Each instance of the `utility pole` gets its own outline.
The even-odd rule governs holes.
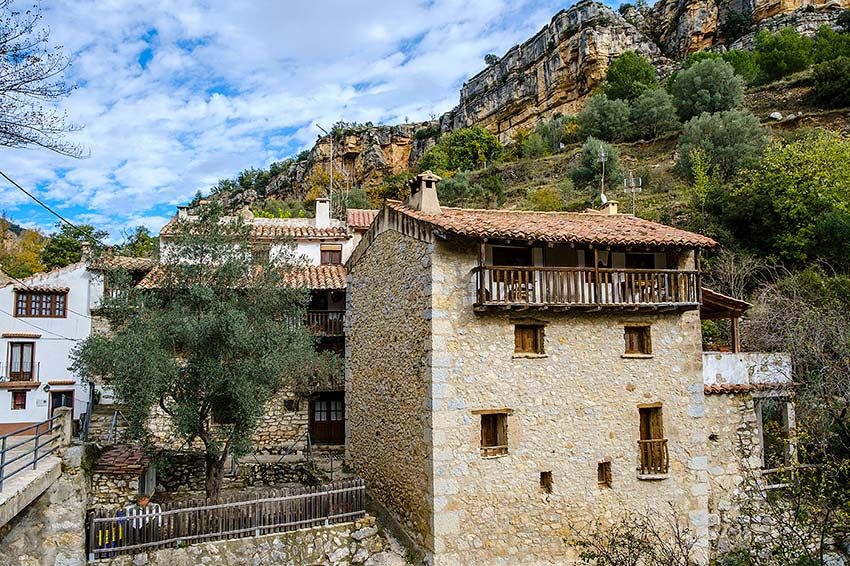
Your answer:
[[[607,159],[607,155],[605,151],[604,145],[600,144],[600,148],[598,160],[601,164],[601,171],[600,194],[600,200],[603,205],[607,203],[607,198],[604,193],[604,185],[605,167],[605,163]]]
[[[633,210],[633,215],[636,215],[636,194],[642,191],[642,181],[641,177],[634,178],[633,171],[630,170],[628,178],[624,179],[625,192],[632,194]]]
[[[329,207],[332,216],[334,211],[333,204],[333,138],[331,134],[320,125],[317,122],[316,126],[329,137],[330,148],[329,171],[329,180],[328,191]]]

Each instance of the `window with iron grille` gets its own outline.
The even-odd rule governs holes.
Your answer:
[[[27,391],[12,391],[12,403],[11,410],[22,410],[26,409],[26,403]]]

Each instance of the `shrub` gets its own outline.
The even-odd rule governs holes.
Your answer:
[[[837,24],[844,33],[850,33],[850,10],[843,10],[839,15],[836,21]]]
[[[371,205],[369,197],[366,191],[361,188],[357,187],[350,190],[347,195],[346,202],[346,207],[351,208],[360,209],[369,208]]]
[[[567,142],[567,127],[574,122],[574,118],[570,116],[565,116],[557,113],[552,119],[538,123],[535,132],[541,136],[545,142],[549,151],[554,152],[560,151],[561,144]]]
[[[495,159],[501,150],[501,145],[495,135],[480,126],[474,126],[470,128],[462,128],[441,136],[440,140],[425,152],[418,164],[420,170],[430,169],[437,172],[469,170],[484,166]]]
[[[836,59],[843,56],[850,56],[850,35],[846,34],[840,34],[835,31],[828,25],[823,25],[817,30],[814,40],[814,62],[819,63]]]
[[[605,149],[606,156],[605,165],[605,188],[610,192],[614,187],[618,187],[623,182],[623,171],[620,164],[618,151],[613,146],[590,136],[582,147],[581,157],[578,165],[569,172],[570,178],[577,187],[591,187],[591,194],[598,196],[602,173],[602,164],[599,160],[601,147]]]
[[[562,193],[556,187],[541,187],[528,193],[527,198],[527,209],[538,211],[560,211],[564,209],[564,201]]]
[[[754,25],[754,20],[751,12],[740,12],[732,10],[727,13],[726,18],[720,28],[722,34],[729,43],[745,35],[751,31]]]
[[[730,179],[739,168],[750,163],[761,155],[768,141],[767,131],[760,124],[757,118],[745,110],[733,110],[712,114],[704,113],[692,119],[685,124],[679,142],[680,159],[679,171],[691,178],[693,166],[691,162],[692,151],[697,148],[703,149],[710,165],[711,173],[719,176],[724,181]]]
[[[732,109],[740,104],[743,98],[743,81],[736,75],[732,66],[723,60],[707,59],[699,62],[679,73],[671,86],[671,92],[680,118],[684,121],[705,112],[713,113]]]
[[[626,51],[615,59],[608,67],[604,91],[611,99],[633,100],[646,90],[656,88],[657,84],[656,70],[650,61],[644,56],[632,51]]]
[[[743,79],[746,84],[753,84],[759,81],[761,75],[761,71],[754,55],[751,51],[735,50],[730,50],[722,54],[722,59],[731,65],[737,75]]]
[[[832,61],[821,63],[814,68],[814,95],[821,102],[826,105],[839,107],[850,106],[850,57],[841,57]]]
[[[766,80],[774,80],[807,68],[812,61],[813,40],[802,35],[794,29],[789,27],[772,34],[766,30],[759,32],[756,37],[754,52],[759,66]]]
[[[680,124],[677,118],[671,95],[660,89],[656,89],[645,92],[632,103],[630,114],[634,137],[645,139],[652,139],[665,132],[679,128]]]
[[[541,134],[536,131],[528,135],[522,142],[520,148],[520,153],[523,158],[530,158],[532,159],[542,157],[551,153],[551,147]]]
[[[453,176],[442,180],[437,186],[440,203],[449,206],[460,206],[468,203],[473,200],[480,198],[482,191],[481,185],[471,184],[468,173],[458,173]]]
[[[581,130],[582,135],[609,141],[619,141],[627,138],[630,130],[630,111],[628,103],[622,100],[612,100],[603,94],[592,96],[583,110],[577,117]]]

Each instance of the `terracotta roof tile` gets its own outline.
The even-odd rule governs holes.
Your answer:
[[[715,241],[708,237],[623,214],[610,215],[594,212],[579,213],[468,209],[442,207],[442,213],[438,215],[426,214],[408,207],[399,202],[388,202],[389,207],[408,216],[427,222],[438,228],[454,234],[476,238],[545,241],[545,242],[606,245],[675,246],[710,248],[717,245]]]
[[[350,235],[348,229],[344,226],[338,225],[325,228],[318,228],[311,224],[312,219],[270,218],[255,218],[249,222],[251,226],[251,237],[258,240],[269,239],[293,238],[297,240],[328,239],[347,239]],[[174,235],[177,222],[176,218],[172,218],[160,231],[160,235],[166,237]]]
[[[347,209],[347,223],[350,229],[359,229],[363,230],[368,229],[372,222],[379,212],[378,210],[364,209]]]
[[[293,284],[296,286],[302,286],[313,289],[342,290],[346,288],[346,271],[343,265],[321,265],[317,266],[308,266],[307,268],[293,272]]]
[[[124,269],[130,271],[148,271],[153,267],[154,263],[152,259],[148,258],[142,258],[126,256],[114,256],[101,258],[93,263],[91,269]]]
[[[149,460],[138,446],[122,445],[117,445],[110,448],[103,453],[94,465],[93,470],[95,472],[107,474],[139,474],[147,467]]]
[[[731,394],[765,390],[773,390],[784,389],[793,385],[790,383],[758,383],[754,384],[726,384],[704,385],[704,394]]]
[[[68,287],[53,286],[47,285],[29,285],[25,286],[21,285],[14,285],[14,291],[29,292],[58,293],[66,293],[71,289]]]

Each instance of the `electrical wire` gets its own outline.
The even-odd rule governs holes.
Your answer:
[[[41,327],[21,318],[17,317],[6,311],[0,308],[0,312],[16,320],[34,328],[41,331],[58,337],[58,339],[77,342],[81,340],[77,338],[71,338],[46,329]]]
[[[23,281],[11,275],[5,274],[8,277],[19,284],[24,286],[28,290],[35,291],[39,290],[37,288],[29,285]],[[92,321],[94,317],[72,310],[66,303],[65,310],[74,314],[78,316],[83,317]]]

